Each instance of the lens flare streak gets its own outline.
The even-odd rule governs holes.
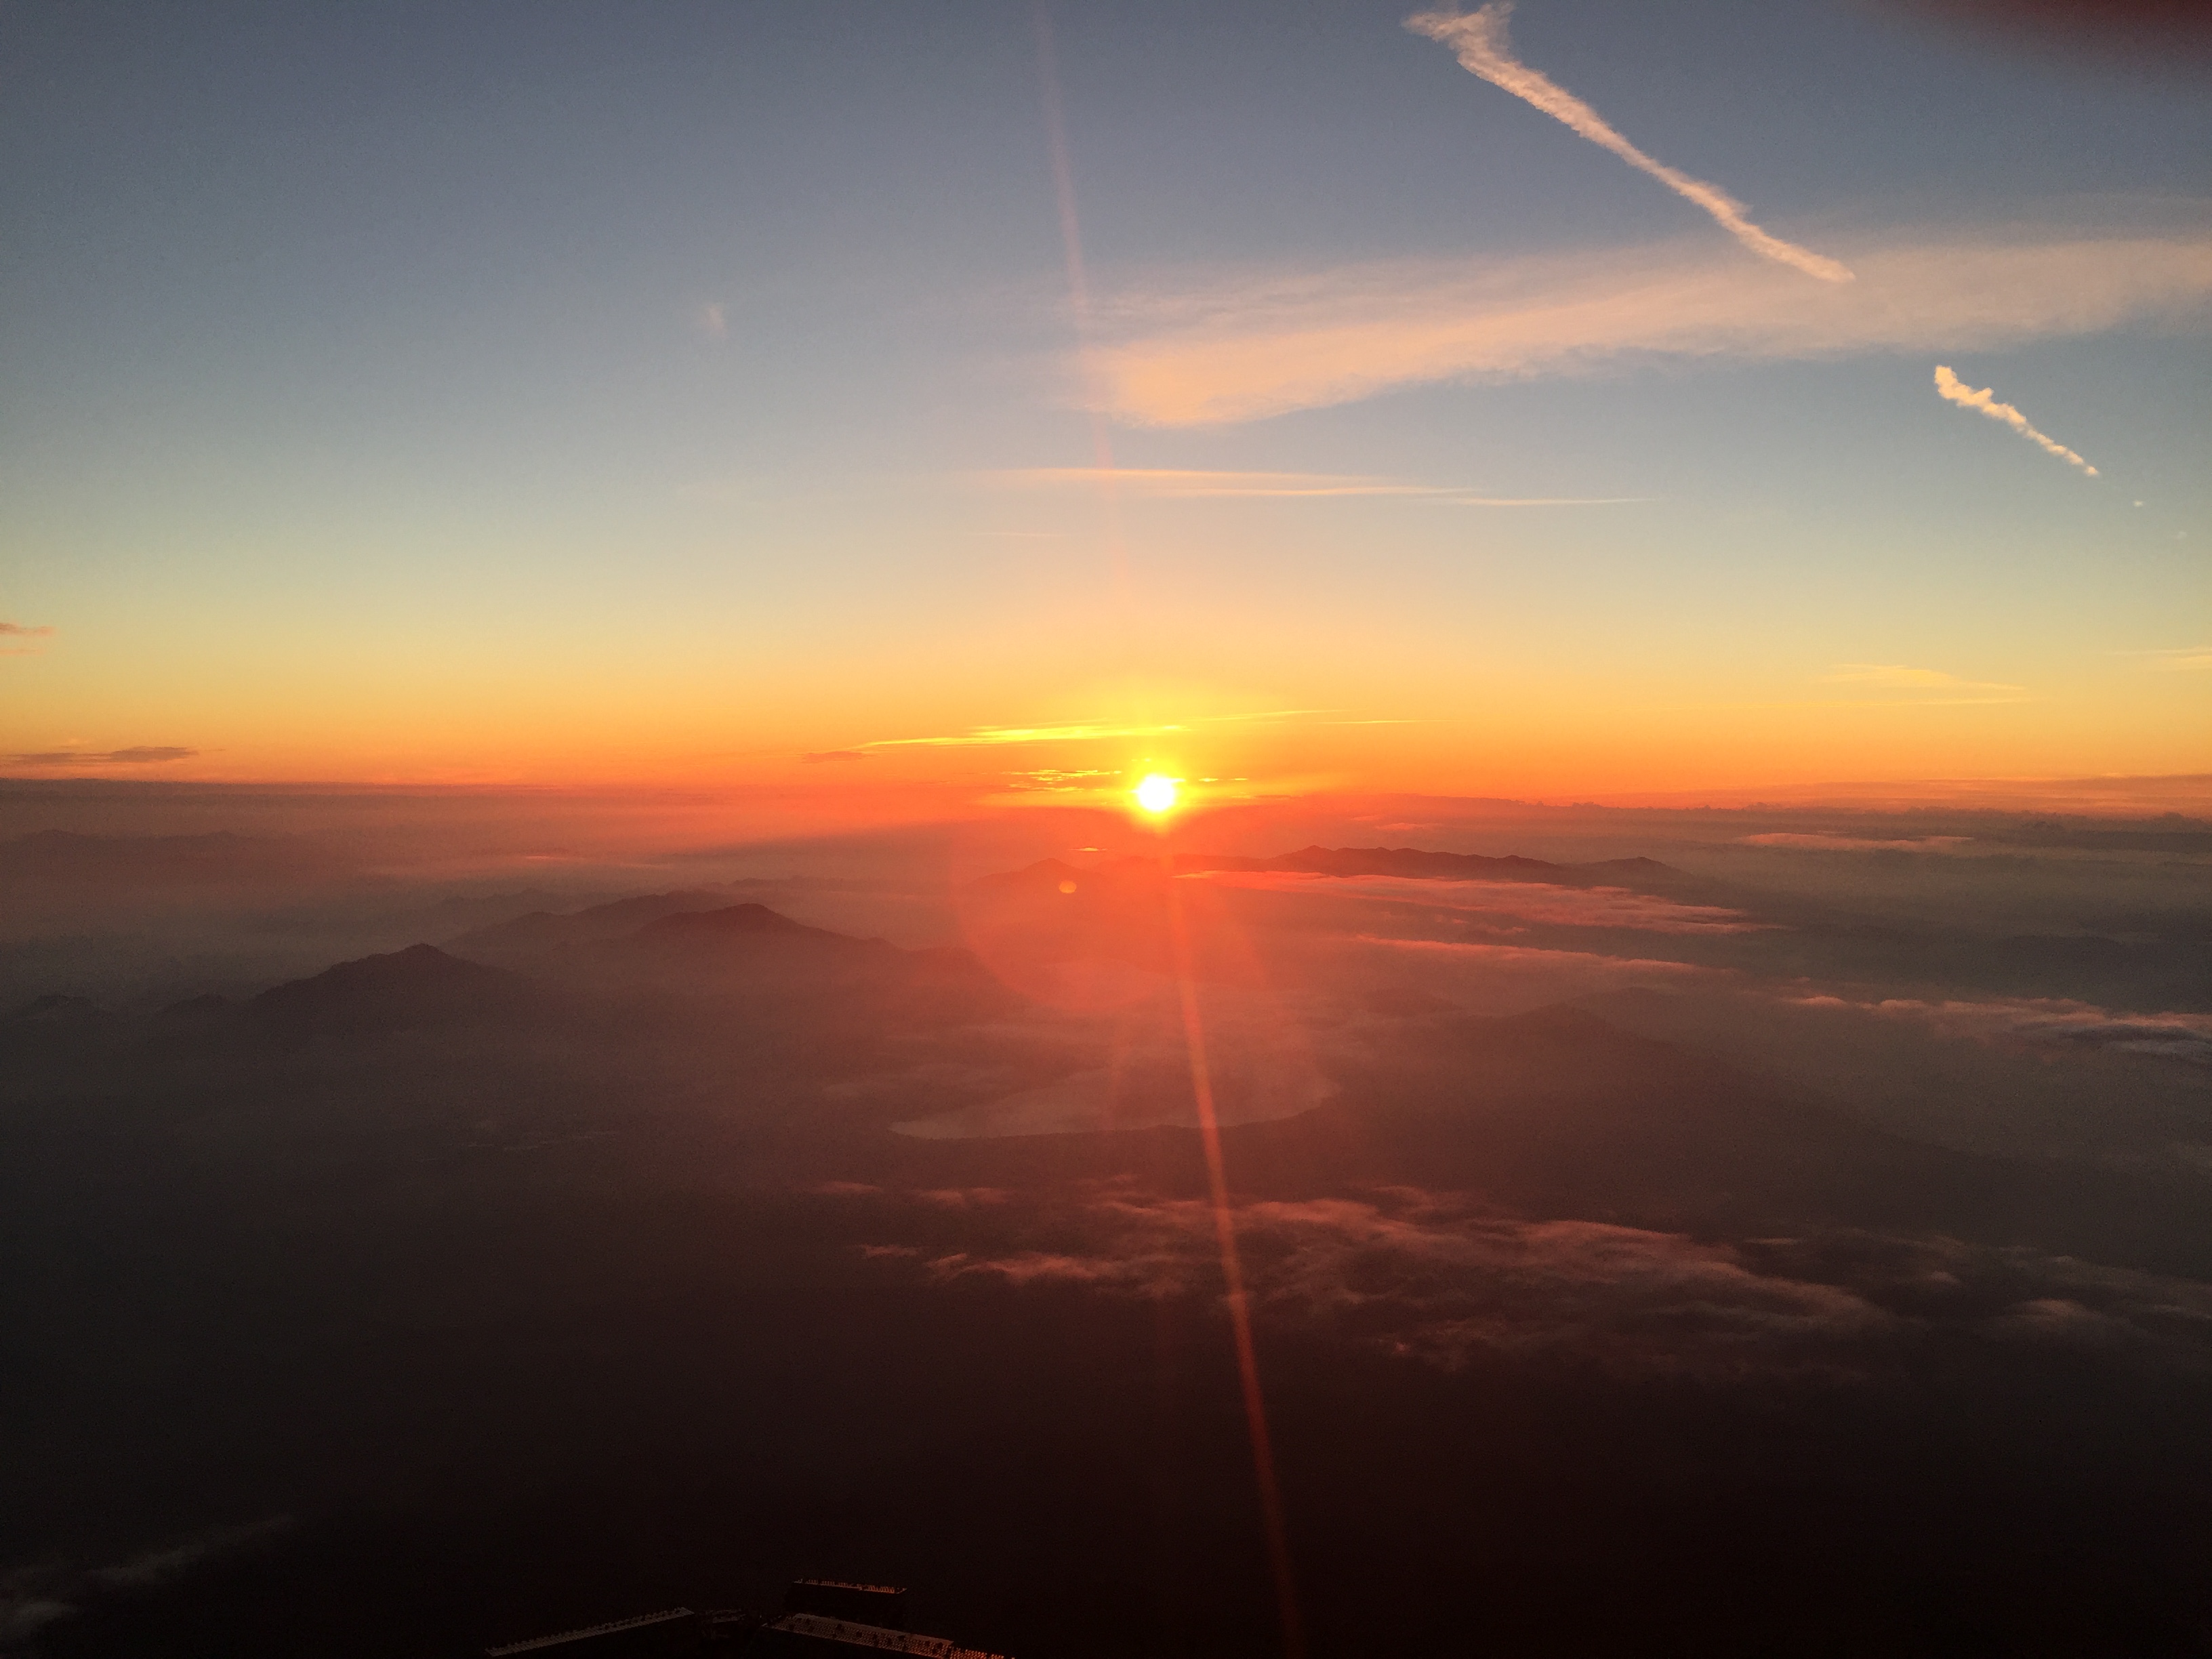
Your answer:
[[[1170,939],[1194,1095],[1229,1314],[1286,1659],[1303,1659],[1304,1644],[1279,1488],[1253,1341],[1249,1305],[1236,1238],[1188,926],[1170,855],[1164,854]]]

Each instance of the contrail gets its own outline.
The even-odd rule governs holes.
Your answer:
[[[1948,367],[1938,365],[1934,371],[1934,383],[1940,395],[1945,399],[1977,410],[2015,429],[2051,454],[2082,470],[2088,477],[2098,477],[2098,469],[2073,450],[2056,441],[2034,427],[2015,406],[1995,401],[1992,389],[1975,390],[1965,385]]]
[[[1496,0],[1469,15],[1433,10],[1407,17],[1405,27],[1450,47],[1465,70],[1522,99],[1656,179],[1702,209],[1751,251],[1830,283],[1852,281],[1853,273],[1841,263],[1771,235],[1746,217],[1744,207],[1717,185],[1692,178],[1650,157],[1626,139],[1591,106],[1512,55],[1506,33],[1513,0]]]
[[[1112,577],[1125,650],[1130,635],[1133,604],[1116,474],[1106,411],[1090,393],[1097,379],[1093,345],[1093,323],[1051,16],[1047,0],[1037,0],[1034,10],[1040,93],[1078,348],[1091,420],[1094,467],[1099,479]]]

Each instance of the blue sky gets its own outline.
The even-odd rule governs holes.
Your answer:
[[[517,6],[11,9],[0,301],[0,618],[51,629],[9,661],[8,747],[29,751],[174,743],[220,774],[541,770],[575,731],[602,772],[640,755],[656,767],[1079,714],[1134,684],[1206,708],[1316,702],[1460,731],[1506,698],[1605,783],[1622,763],[1592,731],[1658,707],[1704,710],[1651,738],[1674,766],[1714,750],[1715,709],[1830,700],[1838,664],[1907,665],[2038,703],[1851,734],[1841,760],[1914,769],[2200,770],[2205,676],[2143,665],[2207,641],[2206,195],[2212,116],[2201,71],[2036,51],[1878,3],[1636,6],[1528,0],[1512,16],[1513,48],[1663,162],[1724,187],[1777,235],[1838,252],[2133,241],[2169,251],[2182,274],[2145,285],[2114,260],[2117,321],[1991,331],[1972,279],[1912,343],[1648,354],[1613,345],[1501,375],[1389,377],[1369,394],[1218,424],[1163,426],[1125,405],[1108,427],[1122,468],[1318,477],[1608,505],[1494,509],[1414,496],[1157,498],[1141,478],[1120,489],[1119,533],[1090,486],[1008,477],[1091,464],[1097,388],[1077,356],[1030,6]],[[1186,346],[1197,301],[1237,334],[1288,284],[1331,327],[1514,271],[1525,298],[1667,258],[1763,295],[1779,277],[1691,205],[1407,31],[1399,6],[1060,4],[1050,11],[1098,351]],[[2099,465],[2093,481],[1932,391],[1939,360]],[[1797,767],[1808,740],[1777,738],[1727,766]],[[2034,279],[2053,316],[2074,303],[2063,271]]]

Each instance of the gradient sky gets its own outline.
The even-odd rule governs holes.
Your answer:
[[[1900,3],[1524,0],[1511,48],[1660,162],[1731,193],[1764,228],[1857,272],[1837,284],[1759,257],[1684,198],[1461,64],[1392,4],[1054,3],[1049,15],[1071,195],[1058,188],[1037,12],[1027,3],[567,5],[149,8],[16,3],[0,15],[0,750],[14,775],[1085,788],[1146,765],[1237,784],[1577,793],[1838,781],[2212,771],[2211,101],[2204,59],[2102,54],[1935,20]],[[1936,390],[1939,363],[2094,465],[2096,477]],[[1078,228],[1085,281],[1078,304],[1062,226]],[[1047,741],[901,742],[1047,730]]]

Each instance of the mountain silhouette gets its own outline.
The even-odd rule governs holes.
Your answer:
[[[58,993],[41,995],[14,1012],[8,1018],[11,1024],[58,1024],[80,1020],[97,1016],[100,1011],[97,1004],[85,997]]]
[[[855,945],[880,945],[882,940],[862,940],[802,924],[761,903],[750,902],[716,908],[667,915],[640,929],[634,938],[655,941],[726,939],[748,935],[771,934],[839,941]]]
[[[412,1027],[448,1024],[530,1011],[538,1001],[532,986],[520,975],[457,957],[428,944],[418,944],[400,951],[341,963],[310,978],[287,982],[259,994],[246,1005],[246,1013],[262,1027],[287,1034],[364,1035]]]
[[[763,1007],[771,1003],[787,1012],[806,1003],[838,1018],[937,1023],[990,1017],[1010,1005],[1007,990],[964,948],[945,946],[908,951],[879,938],[860,938],[804,924],[760,903],[749,902],[714,909],[668,914],[619,939],[580,945],[555,954],[548,966],[560,976],[596,985],[708,998],[737,992]]]
[[[708,910],[725,905],[724,896],[696,890],[636,896],[565,914],[538,909],[499,923],[474,929],[448,940],[445,949],[461,957],[510,963],[531,959],[564,947],[624,937],[667,915]]]

